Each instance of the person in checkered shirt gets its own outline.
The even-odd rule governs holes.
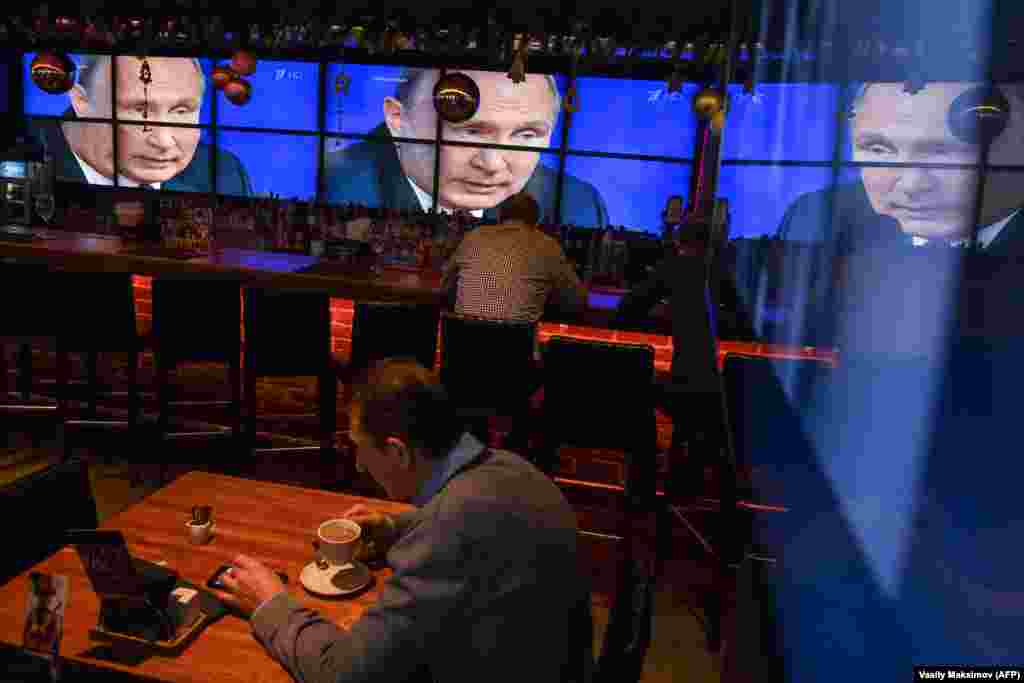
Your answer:
[[[445,267],[442,284],[445,291],[455,290],[455,312],[460,315],[493,319],[536,322],[540,319],[549,301],[563,312],[575,312],[581,310],[587,302],[587,292],[557,241],[537,228],[540,212],[538,202],[528,193],[520,192],[508,198],[499,208],[500,224],[480,227],[466,235]]]

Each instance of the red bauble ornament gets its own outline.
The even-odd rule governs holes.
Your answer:
[[[480,91],[474,80],[464,73],[448,73],[437,82],[434,88],[433,95],[435,109],[440,117],[446,121],[453,123],[460,123],[472,118],[478,110],[480,99]]]
[[[219,90],[223,90],[227,84],[237,79],[238,76],[232,69],[225,65],[219,65],[214,67],[211,73],[211,77],[215,87]]]
[[[31,77],[34,83],[45,92],[52,94],[60,94],[68,92],[73,86],[75,81],[76,66],[65,53],[41,52],[33,60],[31,66]]]
[[[239,78],[228,83],[224,88],[224,93],[228,100],[234,104],[240,106],[245,104],[252,98],[252,86],[247,80]]]
[[[240,50],[234,54],[230,63],[231,69],[240,76],[249,76],[255,73],[256,69],[256,58],[250,53],[244,50]]]

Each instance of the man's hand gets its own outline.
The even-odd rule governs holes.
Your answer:
[[[384,514],[369,510],[364,504],[356,504],[345,512],[342,516],[360,525],[362,532],[360,548],[356,552],[355,559],[365,562],[375,560],[383,556],[394,542],[396,536],[394,523]]]
[[[247,617],[261,604],[286,589],[280,578],[263,564],[244,555],[238,555],[232,563],[233,567],[222,575],[222,581],[229,591],[214,591],[218,598]]]

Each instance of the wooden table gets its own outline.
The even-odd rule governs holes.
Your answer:
[[[411,508],[406,504],[192,471],[105,522],[101,528],[121,529],[133,556],[155,562],[164,560],[186,580],[202,586],[218,566],[242,552],[288,574],[290,594],[338,625],[350,625],[376,600],[389,569],[376,570],[374,585],[351,599],[320,599],[305,592],[298,579],[302,567],[312,559],[311,541],[318,523],[341,514],[358,501],[383,512],[399,512]],[[153,656],[135,665],[119,664],[94,656],[100,643],[90,640],[89,629],[98,624],[99,600],[91,588],[75,549],[66,547],[30,570],[69,576],[70,585],[61,652],[63,658],[102,669],[124,671],[160,681],[207,683],[216,681],[254,683],[291,681],[289,674],[268,656],[251,634],[250,622],[228,615],[210,625],[177,657]],[[29,571],[0,587],[0,642],[20,648]],[[194,504],[213,504],[217,535],[208,545],[194,546],[189,543],[185,526]]]

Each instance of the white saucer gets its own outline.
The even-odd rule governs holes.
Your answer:
[[[372,572],[361,562],[353,561],[345,565],[330,567],[326,570],[321,570],[314,561],[306,565],[302,570],[299,578],[302,585],[311,593],[322,596],[333,597],[351,594],[363,589],[372,581]]]

